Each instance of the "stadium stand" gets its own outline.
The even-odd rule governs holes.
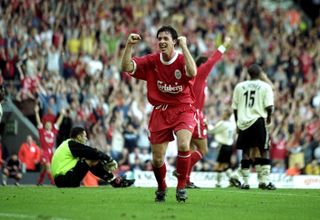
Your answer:
[[[67,113],[60,127],[58,141],[63,140],[67,136],[71,126],[81,125],[86,127],[90,136],[90,144],[124,161],[134,161],[134,164],[126,164],[125,169],[147,169],[150,156],[150,148],[147,136],[147,120],[152,107],[148,104],[144,82],[136,81],[129,76],[120,72],[118,65],[127,34],[131,32],[137,32],[143,37],[143,41],[136,50],[137,56],[156,50],[157,46],[153,40],[157,29],[162,24],[171,24],[176,27],[180,34],[187,37],[190,50],[194,58],[201,54],[209,54],[220,45],[226,35],[233,37],[232,46],[227,52],[223,59],[212,71],[208,80],[208,97],[205,110],[209,123],[214,124],[220,119],[223,109],[230,106],[232,92],[235,84],[243,79],[246,66],[255,62],[261,65],[275,86],[276,102],[274,117],[271,127],[271,155],[273,162],[274,172],[283,172],[297,165],[303,174],[308,164],[320,163],[319,153],[320,135],[320,16],[308,16],[299,5],[301,1],[270,1],[273,7],[266,7],[259,0],[175,1],[52,1],[2,0],[0,4],[0,71],[7,93],[7,99],[3,106],[13,106],[5,109],[1,132],[3,145],[11,153],[17,153],[21,143],[28,133],[36,137],[34,113],[34,103],[40,103],[42,120],[55,120],[60,109],[67,109]],[[216,151],[214,138],[209,137],[210,149],[209,155],[196,166],[196,171],[211,171],[215,161]],[[148,157],[136,153],[137,158],[129,160],[129,155],[135,152],[134,148],[147,149]],[[234,152],[234,166],[237,166],[238,155]],[[171,154],[167,162],[174,164]],[[127,154],[122,154],[124,147],[128,150]],[[315,0],[314,7],[319,8]],[[11,120],[13,112],[16,117]]]

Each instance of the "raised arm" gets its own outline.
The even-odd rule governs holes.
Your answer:
[[[187,76],[191,77],[196,76],[197,72],[196,64],[195,63],[193,58],[190,53],[189,49],[188,49],[186,41],[186,37],[182,36],[178,37],[178,43],[182,50],[183,55],[184,55],[186,67]]]
[[[271,86],[273,91],[275,90],[274,86],[272,82],[268,77],[265,72],[261,72],[260,75],[260,80],[261,80],[267,83]]]
[[[61,109],[60,114],[55,124],[58,126],[56,127],[60,127],[61,124],[63,120],[65,114],[65,110],[63,109]]]
[[[134,45],[138,43],[141,39],[140,35],[133,33],[131,33],[128,38],[126,44],[123,55],[121,61],[121,69],[122,71],[130,73],[134,71],[135,69],[134,62],[133,64],[132,57],[132,49]]]
[[[35,110],[35,114],[37,125],[38,128],[41,124],[41,120],[40,118],[39,111],[40,109],[38,104],[36,104],[34,110]]]

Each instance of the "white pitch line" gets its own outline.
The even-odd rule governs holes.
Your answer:
[[[22,214],[14,213],[1,213],[0,211],[0,217],[14,218],[25,219],[38,219],[37,217],[39,216],[31,215]],[[53,217],[49,217],[50,220],[69,220],[65,218]]]
[[[290,193],[278,193],[269,191],[267,192],[253,192],[249,190],[240,190],[239,188],[239,191],[235,190],[236,191],[224,190],[222,191],[228,193],[232,193],[249,194],[257,194],[266,195],[270,195],[275,196],[273,195],[286,196],[291,196],[302,197],[319,198],[320,200],[320,194],[319,196],[311,195],[292,194]],[[201,191],[214,191],[216,190],[211,190],[208,189],[204,190]]]

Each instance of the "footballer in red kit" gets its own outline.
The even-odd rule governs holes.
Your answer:
[[[137,79],[145,80],[147,83],[147,96],[150,103],[154,106],[149,123],[150,138],[153,158],[153,171],[158,184],[155,201],[158,202],[165,202],[167,187],[165,179],[166,173],[165,155],[168,143],[174,139],[173,133],[177,135],[178,151],[177,161],[176,165],[178,181],[176,193],[176,198],[178,202],[187,200],[187,193],[185,189],[186,177],[188,171],[190,160],[190,154],[189,147],[193,130],[196,124],[195,115],[193,87],[195,77],[197,72],[195,63],[187,47],[186,38],[183,36],[178,37],[176,30],[170,26],[162,26],[157,33],[158,44],[160,52],[139,57],[132,58],[132,47],[141,40],[140,35],[133,33],[129,35],[124,52],[121,63],[122,70],[130,74]],[[178,44],[182,50],[182,54],[173,48]]]
[[[192,171],[193,167],[198,161],[202,159],[204,155],[208,153],[207,138],[207,126],[205,117],[203,111],[205,100],[205,91],[207,84],[207,79],[213,67],[221,58],[226,49],[224,45],[222,45],[208,58],[202,55],[196,59],[197,71],[197,75],[193,88],[194,93],[196,97],[194,105],[196,109],[196,115],[197,123],[192,135],[191,146],[193,149],[190,159],[190,164],[188,172],[186,179],[186,188],[198,188],[194,183],[190,181],[190,175]],[[225,43],[225,44],[229,44],[230,38],[227,37]],[[176,175],[176,170],[173,174]]]
[[[38,128],[40,145],[42,149],[41,163],[44,164],[45,164],[51,161],[53,155],[53,151],[54,151],[56,137],[58,133],[58,128],[56,124],[55,124],[52,126],[51,124],[46,125],[47,128],[44,128],[42,122]],[[50,127],[52,127],[53,128],[48,128]]]

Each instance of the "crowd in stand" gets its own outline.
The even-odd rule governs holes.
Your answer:
[[[133,79],[119,70],[119,62],[128,33],[135,32],[140,34],[143,39],[136,50],[136,55],[142,55],[155,50],[157,46],[154,40],[157,28],[163,24],[172,24],[183,35],[187,37],[188,46],[194,58],[199,55],[210,54],[222,43],[225,36],[229,36],[233,39],[231,47],[221,61],[212,71],[208,80],[207,98],[205,112],[209,124],[215,124],[221,117],[224,108],[231,108],[231,98],[235,84],[244,79],[246,67],[255,62],[260,64],[274,84],[276,98],[274,116],[270,127],[272,168],[273,173],[286,173],[293,175],[302,173],[319,175],[320,150],[320,17],[309,24],[300,9],[282,9],[270,10],[262,6],[258,1],[244,0],[190,1],[186,0],[176,1],[80,1],[60,0],[56,1],[42,0],[2,0],[0,4],[0,72],[9,95],[17,104],[24,103],[39,104],[43,121],[49,120],[54,122],[62,109],[66,111],[60,128],[57,143],[67,138],[71,127],[79,125],[83,126],[88,130],[90,145],[112,155],[119,163],[120,171],[152,169],[147,127],[148,116],[152,109],[146,98],[146,85]],[[213,138],[209,137],[209,154],[196,166],[196,170],[211,171],[215,163],[216,145]],[[169,164],[174,164],[176,148],[172,147],[167,159]],[[31,111],[25,115],[32,120],[35,111]],[[237,153],[233,162],[237,163]]]

